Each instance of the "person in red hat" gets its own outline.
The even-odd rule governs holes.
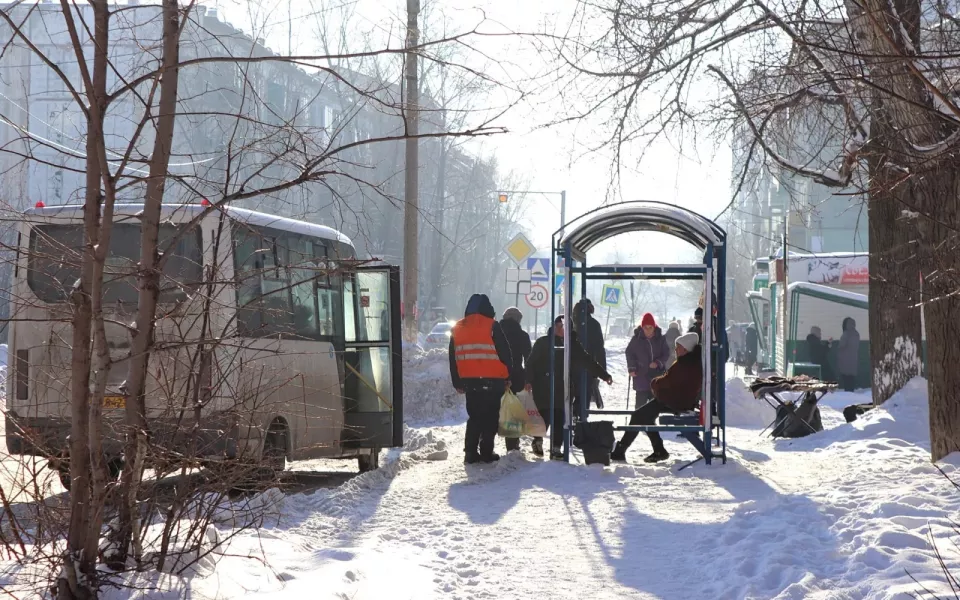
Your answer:
[[[626,350],[626,359],[628,369],[636,395],[636,407],[639,408],[653,397],[651,390],[651,381],[664,373],[669,362],[670,354],[670,349],[666,339],[651,313],[647,313],[642,316],[641,326],[637,328]]]

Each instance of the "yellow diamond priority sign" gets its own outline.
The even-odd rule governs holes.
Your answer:
[[[518,233],[505,247],[506,252],[518,264],[522,263],[534,253],[536,249],[533,245],[522,233]]]

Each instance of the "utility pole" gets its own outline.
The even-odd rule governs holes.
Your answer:
[[[783,334],[782,338],[784,351],[783,361],[784,369],[783,375],[786,376],[789,370],[789,362],[786,354],[788,343],[788,312],[787,305],[789,297],[788,289],[789,275],[788,277],[789,257],[788,246],[789,208],[789,204],[785,202],[783,221],[783,234],[782,238],[783,250],[783,274],[782,291],[783,295],[781,305]]]
[[[418,212],[418,170],[419,166],[418,147],[419,92],[417,47],[419,43],[418,18],[420,7],[420,0],[407,0],[407,29],[405,73],[405,88],[406,94],[404,111],[406,132],[405,149],[404,237],[404,253],[403,264],[404,278],[403,301],[405,306],[404,321],[404,337],[410,342],[415,342],[417,338],[416,308],[418,293]]]

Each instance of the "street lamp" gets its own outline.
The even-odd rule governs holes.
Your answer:
[[[560,218],[561,231],[565,225],[566,191],[544,191],[522,190],[503,190],[498,192],[498,199],[500,203],[507,203],[510,194],[531,194],[554,195],[560,195],[561,199]]]

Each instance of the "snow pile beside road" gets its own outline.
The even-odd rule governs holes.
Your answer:
[[[774,421],[775,412],[765,401],[755,398],[741,378],[734,377],[726,381],[725,405],[726,409],[726,424],[731,427],[754,428],[762,428]]]
[[[448,355],[445,349],[425,350],[418,347],[410,347],[404,352],[403,363],[404,406],[404,421],[409,424],[429,423],[456,418],[465,418],[464,399],[457,394],[450,381]]]

